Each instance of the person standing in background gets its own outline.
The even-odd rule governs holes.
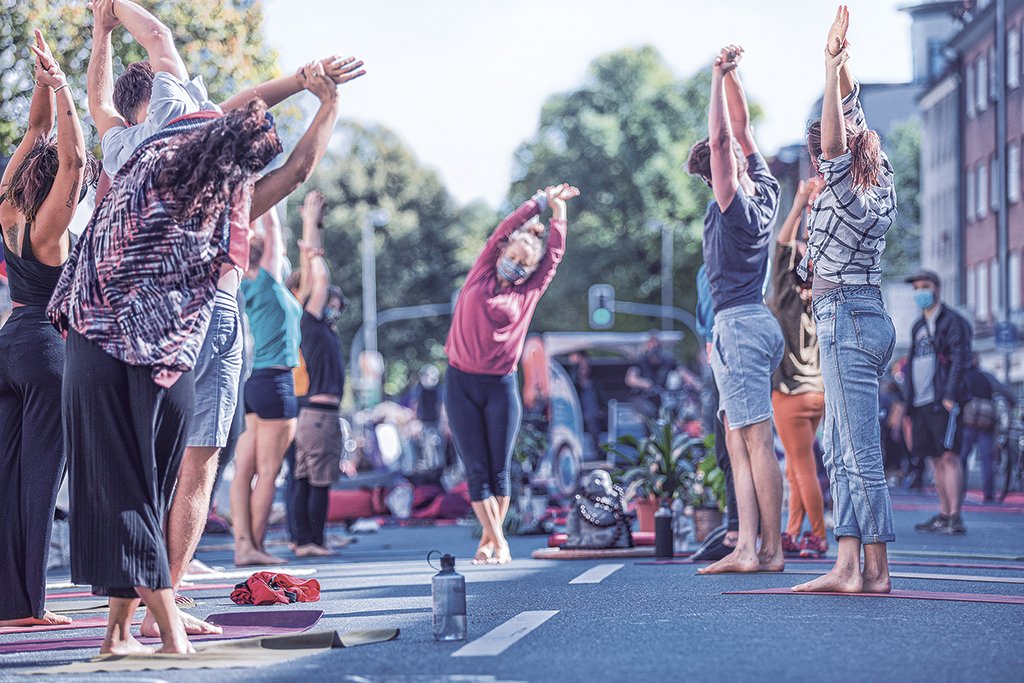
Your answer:
[[[982,485],[984,502],[994,502],[994,452],[993,448],[994,432],[998,422],[997,408],[993,399],[996,394],[1003,396],[1011,407],[1017,406],[1017,401],[1013,390],[1000,382],[991,374],[980,369],[977,355],[973,354],[971,366],[965,372],[964,381],[970,398],[963,408],[964,433],[961,451],[962,470],[964,474],[962,489],[964,496],[968,488],[968,458],[975,447],[982,466]]]

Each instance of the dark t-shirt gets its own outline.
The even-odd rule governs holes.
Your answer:
[[[825,392],[820,367],[819,349],[816,327],[809,304],[805,303],[796,288],[797,280],[794,271],[797,261],[796,243],[776,244],[772,275],[773,290],[770,307],[779,322],[785,343],[785,350],[782,361],[773,374],[773,389],[789,395],[811,392]]]
[[[671,360],[659,352],[655,354],[645,352],[637,356],[633,363],[639,370],[640,375],[644,378],[651,381],[656,387],[665,387],[668,375],[673,366]]]
[[[739,305],[763,303],[762,286],[766,276],[768,248],[771,236],[771,224],[778,208],[779,184],[770,172],[764,159],[758,152],[747,157],[749,176],[757,190],[755,196],[748,196],[742,188],[738,189],[728,208],[722,212],[714,200],[709,202],[704,220],[703,248],[714,311],[718,312]]]
[[[317,318],[304,309],[301,319],[301,349],[309,379],[308,395],[326,394],[342,396],[344,388],[344,367],[339,338],[332,324]]]
[[[417,417],[421,422],[432,423],[440,422],[440,385],[430,388],[424,387],[420,382],[415,386],[413,399],[416,405]]]

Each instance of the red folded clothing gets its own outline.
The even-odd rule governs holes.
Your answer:
[[[320,583],[315,579],[300,579],[287,574],[263,571],[254,573],[245,582],[237,584],[231,595],[231,600],[237,604],[262,605],[287,604],[298,602],[314,602],[320,599]]]

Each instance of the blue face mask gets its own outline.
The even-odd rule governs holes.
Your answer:
[[[323,320],[330,324],[334,324],[340,319],[341,315],[340,309],[334,306],[328,306],[324,308],[323,315]]]
[[[920,309],[925,310],[931,307],[935,301],[934,293],[930,290],[926,289],[920,289],[914,291],[913,298],[915,303]]]
[[[503,255],[499,260],[497,266],[497,271],[498,277],[507,282],[513,284],[525,279],[529,274],[526,268],[517,263],[507,256]]]

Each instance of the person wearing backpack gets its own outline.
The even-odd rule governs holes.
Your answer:
[[[972,362],[964,377],[964,382],[971,397],[964,406],[963,415],[964,426],[962,447],[960,453],[963,472],[964,471],[961,502],[968,488],[968,457],[975,448],[982,464],[983,492],[985,502],[992,502],[994,498],[994,434],[998,421],[998,414],[994,400],[994,394],[1002,395],[1012,406],[1016,405],[1016,400],[1011,389],[997,380],[993,375],[980,369],[978,365],[978,358],[976,354],[972,358]]]

